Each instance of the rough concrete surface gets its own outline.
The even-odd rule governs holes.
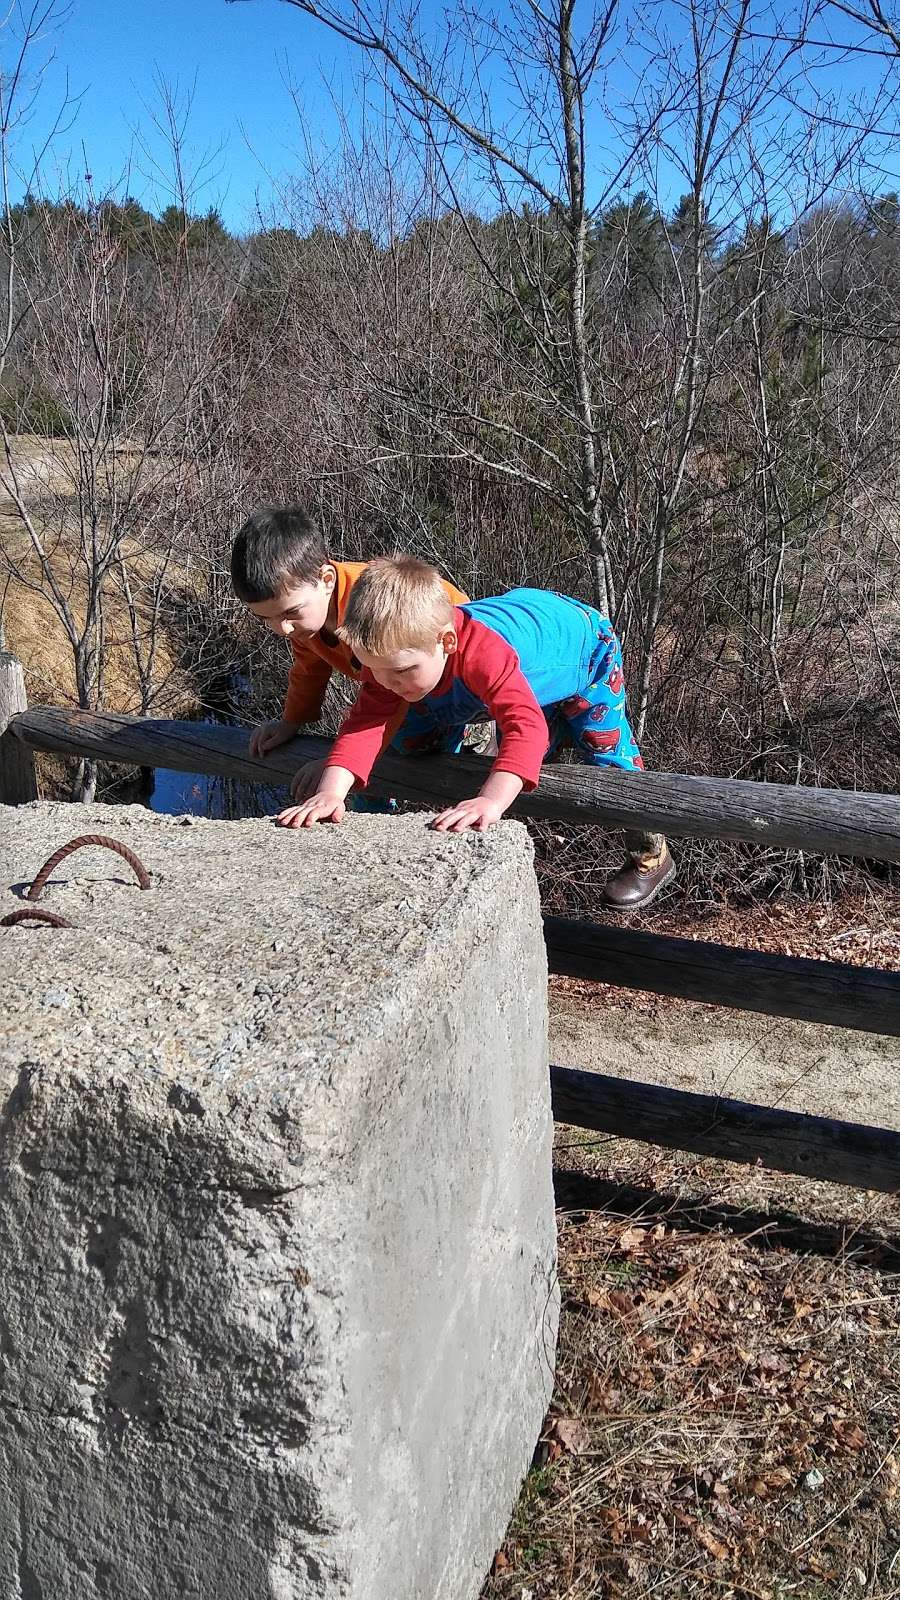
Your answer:
[[[0,915],[46,857],[76,832],[108,832],[138,850],[153,878],[141,893],[124,863],[105,851],[80,851],[56,870],[43,902],[77,927],[0,929],[0,1593],[4,1600],[311,1600],[465,1600],[476,1595],[528,1464],[551,1389],[557,1310],[547,1070],[545,962],[530,845],[518,824],[454,838],[428,833],[421,818],[359,817],[297,836],[263,822],[215,823],[152,816],[141,807],[41,805],[0,810]]]

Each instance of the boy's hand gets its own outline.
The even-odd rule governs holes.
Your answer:
[[[346,811],[345,800],[356,780],[353,772],[338,766],[328,767],[322,778],[319,791],[301,804],[286,808],[275,819],[280,826],[293,828],[310,827],[319,822],[341,823]]]
[[[295,774],[291,786],[291,795],[294,801],[299,803],[314,796],[319,789],[321,780],[326,767],[326,763],[324,759],[307,763],[300,767]]]
[[[263,758],[272,750],[289,741],[297,735],[301,724],[281,719],[264,723],[252,731],[249,742],[249,757]]]
[[[460,832],[470,828],[479,831],[484,831],[502,817],[504,808],[497,802],[481,796],[469,799],[444,812],[434,819],[430,826],[437,831],[451,831]]]
[[[343,799],[333,794],[315,794],[312,798],[299,805],[286,808],[275,819],[278,825],[291,828],[310,827],[319,822],[341,823],[345,815],[346,807]]]
[[[484,831],[500,819],[522,790],[524,781],[515,773],[492,771],[479,795],[448,809],[433,820],[431,827],[436,830],[460,832],[470,828],[479,831]]]

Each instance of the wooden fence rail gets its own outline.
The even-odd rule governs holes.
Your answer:
[[[642,827],[675,835],[752,841],[758,844],[854,856],[900,863],[900,801],[896,796],[658,773],[629,773],[576,766],[546,767],[537,791],[518,800],[514,813],[558,822]],[[35,748],[108,761],[242,778],[259,783],[284,784],[303,761],[322,758],[329,745],[320,738],[300,738],[272,752],[264,761],[248,757],[246,729],[37,707],[12,718],[10,729],[20,741]],[[474,757],[411,759],[389,753],[380,760],[371,784],[372,792],[436,807],[465,798],[483,779],[485,763]]]
[[[574,1069],[550,1067],[553,1114],[558,1121],[607,1134],[744,1163],[750,1163],[831,1182],[890,1193],[900,1193],[900,1132],[833,1120]]]
[[[550,916],[543,918],[550,973],[743,1010],[900,1037],[900,974],[867,967],[766,953]]]

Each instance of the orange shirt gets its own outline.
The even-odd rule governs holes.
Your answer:
[[[345,642],[337,640],[330,646],[319,634],[305,640],[289,639],[293,658],[283,713],[283,720],[298,723],[312,722],[320,717],[332,670],[359,682],[362,671]],[[368,563],[331,562],[336,569],[337,627],[342,624],[352,587]],[[444,579],[444,587],[453,606],[464,604],[469,597]]]

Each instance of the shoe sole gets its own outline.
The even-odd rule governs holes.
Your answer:
[[[621,915],[626,915],[643,910],[653,903],[659,895],[677,875],[677,866],[673,861],[668,871],[645,897],[626,906],[604,899],[604,904],[608,910],[611,910]]]

